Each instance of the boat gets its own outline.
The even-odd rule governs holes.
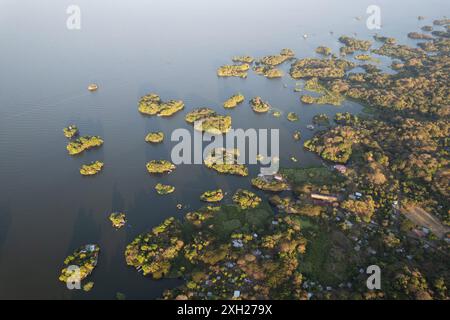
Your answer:
[[[92,92],[97,90],[98,89],[98,85],[93,83],[94,84],[89,84],[88,89],[88,90]]]

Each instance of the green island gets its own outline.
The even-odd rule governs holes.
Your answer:
[[[79,171],[81,175],[88,176],[96,175],[97,174],[103,169],[104,163],[99,161],[95,161],[87,165],[82,165]]]
[[[169,161],[165,160],[152,160],[146,164],[147,171],[150,173],[155,174],[171,173],[174,169],[175,171],[176,166]]]
[[[254,60],[254,58],[250,56],[245,55],[243,56],[234,56],[232,59],[233,62],[238,63],[252,64]]]
[[[66,148],[69,154],[72,155],[77,155],[82,153],[86,150],[97,147],[99,147],[105,142],[98,136],[83,136],[69,142]]]
[[[351,37],[345,36],[341,36],[339,39],[340,42],[344,44],[344,47],[341,47],[340,51],[341,55],[353,54],[354,52],[359,51],[368,51],[372,45],[372,42],[367,40],[361,40]]]
[[[237,105],[242,103],[245,99],[244,95],[243,95],[239,93],[232,96],[223,103],[223,107],[227,109],[235,108]]]
[[[248,190],[242,189],[240,189],[236,191],[237,192],[233,195],[232,200],[242,209],[255,208],[259,206],[261,203],[262,199],[259,197],[254,193]]]
[[[79,133],[77,126],[72,124],[67,127],[63,128],[63,132],[65,137],[69,139],[73,138],[75,136]]]
[[[246,78],[248,73],[249,68],[250,70],[250,65],[246,63],[241,64],[231,65],[226,65],[219,67],[217,71],[217,75],[220,77],[235,77]]]
[[[76,250],[64,260],[64,266],[59,277],[59,280],[66,283],[71,282],[77,280],[81,281],[87,278],[93,271],[97,264],[98,257],[100,249],[99,245],[93,244],[90,244],[83,246]]]
[[[301,132],[297,130],[293,133],[293,137],[295,141],[297,141],[301,140]]]
[[[280,78],[284,75],[282,71],[270,65],[259,65],[253,67],[253,72],[254,70],[256,74],[263,75],[267,78],[271,79],[276,78]]]
[[[160,132],[151,132],[146,135],[145,140],[146,142],[153,143],[161,143],[164,139],[164,133],[159,131]]]
[[[219,173],[235,175],[242,176],[248,176],[248,168],[243,164],[238,163],[239,150],[235,149],[217,148],[212,149],[204,160],[205,167],[215,170]]]
[[[144,96],[140,99],[138,109],[140,113],[147,115],[155,115],[163,117],[168,117],[183,109],[184,105],[183,101],[179,100],[170,100],[164,103],[161,99],[160,96],[154,93],[149,94]]]
[[[123,227],[126,223],[126,217],[125,213],[121,212],[114,212],[110,214],[109,219],[110,220],[113,227],[117,229],[119,229]]]
[[[170,185],[166,185],[159,183],[155,185],[155,188],[156,192],[160,195],[164,195],[172,193],[175,191],[175,187]]]
[[[271,105],[267,102],[263,101],[261,97],[255,97],[250,100],[250,104],[254,112],[259,113],[265,113],[269,111],[271,109]]]
[[[293,50],[286,48],[287,49],[282,49],[278,55],[272,55],[266,56],[257,61],[257,64],[263,64],[269,66],[276,66],[294,58],[295,54]]]
[[[292,122],[298,121],[299,119],[298,115],[294,112],[289,112],[287,116],[287,120],[288,120]]]
[[[328,116],[327,115],[322,113],[323,114],[320,114],[314,115],[312,120],[313,124],[320,126],[328,126],[330,125],[330,121]]]
[[[341,59],[326,59],[308,58],[300,59],[296,61],[291,65],[290,72],[291,77],[295,79],[302,79],[317,78],[326,80],[331,79],[344,78],[346,71],[354,68],[355,64],[351,62]]]
[[[285,181],[281,175],[278,175],[274,176],[263,176],[252,179],[251,182],[253,186],[261,190],[267,191],[278,192],[279,192],[291,189],[290,188],[289,184]]]
[[[222,189],[219,189],[215,190],[206,191],[200,196],[200,200],[204,201],[205,202],[219,202],[223,199],[224,195]]]
[[[186,122],[193,124],[195,129],[199,131],[206,132],[215,135],[223,134],[228,132],[231,128],[232,124],[232,120],[231,116],[227,116],[219,115],[213,110],[209,108],[197,108],[188,113],[185,117]]]
[[[315,52],[322,55],[326,56],[330,56],[332,52],[331,48],[323,46],[320,46],[316,48]]]

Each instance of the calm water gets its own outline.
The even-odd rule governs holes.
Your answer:
[[[55,299],[84,298],[114,298],[117,292],[124,292],[128,298],[157,298],[165,288],[177,285],[177,281],[151,281],[125,265],[123,254],[125,247],[136,235],[149,229],[170,215],[179,217],[201,205],[197,198],[204,190],[219,187],[230,193],[240,187],[250,188],[249,179],[219,175],[200,166],[179,166],[175,172],[159,179],[146,173],[145,163],[151,159],[168,158],[173,144],[167,139],[163,145],[153,146],[144,143],[144,136],[151,130],[160,130],[169,135],[176,128],[185,127],[184,114],[193,108],[207,106],[233,116],[233,128],[280,128],[282,166],[304,166],[321,163],[314,155],[305,153],[291,137],[294,130],[301,129],[303,141],[313,134],[305,127],[316,113],[360,112],[361,106],[346,102],[342,107],[322,106],[300,106],[298,93],[292,92],[296,82],[287,77],[271,81],[250,72],[248,79],[218,79],[215,73],[217,66],[228,63],[233,55],[246,54],[257,56],[278,53],[281,48],[293,48],[298,57],[315,56],[314,49],[321,44],[338,50],[338,35],[357,33],[358,37],[367,38],[375,33],[365,28],[366,7],[373,3],[381,6],[383,28],[380,33],[396,37],[400,42],[410,43],[405,34],[450,12],[449,0],[410,1],[323,0],[307,1],[297,0],[155,1],[35,1],[0,0],[0,251],[0,298],[32,298]],[[63,259],[78,246],[93,242],[101,246],[99,265],[90,279],[96,283],[91,293],[71,292],[57,280]],[[154,91],[164,99],[183,99],[186,106],[185,110],[168,119],[142,117],[137,110],[138,97]],[[105,141],[104,147],[77,157],[69,157],[65,149],[67,141],[60,130],[71,122],[77,124],[82,134],[101,135]],[[260,95],[283,113],[283,118],[254,114],[246,103],[228,112],[221,107],[222,102],[238,90],[248,98]],[[71,4],[79,4],[82,16],[81,31],[69,31],[66,27],[66,8]],[[82,178],[78,172],[80,165],[93,160],[105,161],[105,171],[93,178]],[[113,210],[125,210],[129,225],[118,232],[112,228],[107,218]],[[177,189],[175,193],[161,198],[152,189],[157,182],[174,184]],[[296,111],[302,120],[294,123],[286,121],[286,113]],[[93,81],[101,86],[97,93],[87,93],[86,86]],[[189,207],[180,211],[175,208],[178,202]],[[421,23],[415,18],[422,14],[429,19]],[[297,164],[289,160],[291,154],[300,159]],[[251,168],[251,175],[257,174],[257,168]],[[306,41],[302,34],[310,35]]]

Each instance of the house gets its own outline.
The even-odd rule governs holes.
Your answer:
[[[342,165],[334,165],[333,168],[342,174],[345,174],[347,169],[346,166]]]
[[[239,298],[241,293],[240,292],[239,290],[235,290],[233,294],[233,298]]]

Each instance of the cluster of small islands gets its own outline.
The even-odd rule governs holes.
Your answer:
[[[450,19],[441,19],[408,34],[409,39],[418,40],[417,46],[398,44],[396,39],[377,35],[370,41],[343,36],[338,39],[342,46],[336,55],[329,47],[321,46],[316,49],[317,57],[300,59],[289,49],[258,59],[246,55],[232,57],[232,63],[217,68],[217,76],[245,78],[252,71],[271,80],[285,76],[278,66],[290,62],[289,76],[299,81],[293,91],[299,95],[299,104],[329,105],[340,106],[346,99],[360,102],[365,108],[362,114],[338,112],[333,119],[322,113],[317,114],[309,127],[315,135],[301,144],[301,127],[291,135],[302,147],[323,159],[323,166],[307,168],[281,168],[277,174],[250,177],[253,188],[265,191],[266,197],[262,198],[250,190],[238,189],[229,197],[233,204],[220,204],[227,196],[222,189],[208,190],[198,196],[206,205],[188,213],[181,219],[170,217],[148,232],[137,236],[125,249],[126,264],[152,279],[178,278],[183,280],[183,285],[165,290],[163,299],[448,299],[449,269],[450,153]],[[194,109],[185,115],[185,120],[197,130],[214,134],[224,134],[232,128],[232,117],[224,112],[241,106],[247,98],[239,92],[223,102],[224,114],[207,107]],[[82,246],[65,260],[59,280],[66,282],[74,272],[69,265],[80,266],[81,280],[86,281],[96,266],[100,249],[95,243]],[[246,165],[236,163],[238,150],[219,148],[211,151],[203,165],[219,173],[246,177],[250,174]],[[182,100],[164,100],[152,92],[139,100],[138,109],[142,115],[169,117],[185,108]],[[71,125],[63,130],[69,141],[67,151],[72,156],[103,146],[100,136],[80,136],[77,126]],[[146,164],[147,173],[154,175],[168,174],[177,168],[167,159],[153,159]],[[366,285],[366,267],[375,264],[383,270],[381,290],[369,290]],[[276,118],[282,114],[260,97],[252,97],[247,101],[255,113],[271,113]],[[80,167],[80,174],[87,176],[99,174],[105,166],[102,162],[96,161]],[[110,216],[112,227],[119,229],[126,224],[125,212],[113,212]],[[164,143],[164,132],[149,132],[144,139],[148,144]],[[175,186],[157,183],[154,191],[161,196],[175,192]],[[389,72],[379,67],[380,57],[391,58]],[[292,112],[287,115],[288,121],[297,121],[299,116]],[[93,289],[93,282],[86,282],[82,288],[86,291]]]

